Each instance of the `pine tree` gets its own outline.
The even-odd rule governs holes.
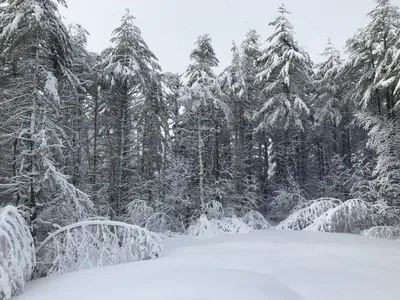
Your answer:
[[[2,121],[6,128],[1,135],[2,141],[10,146],[12,169],[11,175],[2,187],[5,192],[12,195],[16,204],[28,206],[31,211],[30,218],[35,228],[41,225],[54,222],[62,225],[85,218],[88,214],[92,204],[87,196],[71,184],[68,177],[62,173],[65,163],[64,148],[70,145],[60,124],[62,100],[59,93],[61,84],[70,84],[66,79],[74,76],[70,69],[72,56],[71,38],[61,20],[58,11],[58,3],[65,5],[65,1],[21,0],[1,1],[7,5],[3,6],[0,18],[0,52],[9,66],[7,80],[4,84],[5,96],[1,100],[1,108],[5,117]]]
[[[268,129],[268,134],[273,143],[274,148],[272,150],[276,159],[276,174],[277,182],[287,186],[290,173],[294,176],[298,182],[304,184],[306,177],[307,150],[305,146],[306,142],[304,134],[310,112],[309,104],[310,96],[309,92],[310,88],[311,63],[308,55],[296,42],[293,35],[293,27],[286,17],[290,13],[282,5],[279,9],[279,16],[270,25],[275,27],[275,31],[268,39],[269,44],[259,59],[260,69],[258,77],[263,84],[264,102],[255,117],[259,120],[259,129],[263,130]]]

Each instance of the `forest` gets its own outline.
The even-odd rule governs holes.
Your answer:
[[[112,46],[97,54],[86,50],[89,33],[81,25],[64,25],[59,8],[68,4],[63,0],[0,0],[0,208],[0,242],[16,230],[20,236],[2,246],[14,251],[14,260],[24,261],[23,272],[4,297],[19,294],[25,280],[54,274],[81,268],[73,258],[84,234],[87,244],[105,243],[113,246],[101,254],[104,261],[117,264],[114,247],[139,242],[147,245],[128,259],[155,258],[161,250],[154,232],[169,235],[183,234],[206,235],[210,224],[223,232],[270,228],[351,233],[400,238],[400,9],[388,0],[376,0],[374,9],[368,13],[369,22],[348,39],[343,54],[328,39],[321,63],[314,63],[296,39],[289,9],[283,5],[277,9],[276,20],[266,20],[273,32],[270,37],[262,37],[252,28],[242,40],[232,44],[230,65],[219,74],[214,71],[220,65],[208,33],[194,39],[193,51],[187,55],[187,70],[181,75],[162,70],[155,54],[150,50],[129,9],[110,36]],[[8,260],[0,255],[0,275],[8,270],[1,264]],[[36,251],[36,260],[31,256]]]

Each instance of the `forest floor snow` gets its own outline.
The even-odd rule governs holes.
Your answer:
[[[195,239],[186,237],[164,240],[164,255],[159,259],[76,272],[35,281],[28,284],[25,293],[15,300],[178,300],[322,300],[378,300],[399,300],[400,258],[400,242],[383,240],[352,235],[270,230],[258,231],[243,235],[224,235],[209,239]]]

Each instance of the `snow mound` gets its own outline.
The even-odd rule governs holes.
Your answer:
[[[226,218],[219,219],[215,219],[211,220],[212,225],[214,226],[214,230],[219,233],[240,234],[248,233],[252,231],[252,228],[245,223],[240,219],[236,217],[224,217]]]
[[[262,230],[269,229],[272,227],[264,217],[261,213],[253,210],[252,210],[245,214],[243,218],[243,222],[249,226],[251,228],[255,230]]]
[[[288,218],[276,226],[276,229],[285,230],[302,230],[307,227],[311,225],[314,221],[329,210],[337,207],[342,203],[340,200],[336,199],[322,198],[324,199],[320,199],[308,202],[298,207],[295,212],[291,214]]]
[[[377,226],[364,231],[360,234],[364,236],[378,238],[383,239],[396,240],[400,240],[400,227],[390,226]]]
[[[56,274],[61,274],[79,270],[106,266],[135,261],[158,258],[162,252],[162,246],[157,242],[158,238],[147,230],[137,226],[119,222],[107,221],[85,221],[62,228],[51,234],[38,248],[36,252],[37,258],[37,270],[36,277],[48,276]]]
[[[7,206],[0,210],[0,299],[7,300],[14,296],[21,294],[25,288],[25,282],[31,278],[35,265],[35,259],[34,242],[29,229],[25,221],[16,208],[12,206]]]
[[[367,202],[357,199],[349,200],[338,206],[329,210],[314,221],[313,223],[304,230],[313,231],[333,232],[342,233],[347,233],[358,234],[362,231],[371,227],[384,225],[384,220],[375,206]]]
[[[211,238],[217,235],[217,233],[213,225],[207,218],[204,214],[200,216],[200,217],[195,223],[190,226],[186,232],[187,235],[194,237],[207,238]]]

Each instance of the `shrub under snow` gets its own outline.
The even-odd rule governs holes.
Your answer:
[[[287,230],[302,230],[310,225],[318,218],[329,210],[338,206],[343,203],[337,199],[324,198],[308,202],[300,206],[285,220],[276,226],[276,229]]]
[[[249,226],[251,228],[255,230],[263,230],[271,228],[271,226],[261,213],[253,210],[252,210],[245,214],[243,218],[243,222]]]
[[[362,232],[361,235],[369,237],[371,237],[383,239],[396,240],[400,240],[400,227],[390,226],[376,226]]]
[[[224,217],[226,218],[218,219],[212,219],[211,222],[213,224],[214,228],[217,233],[241,234],[246,233],[252,231],[252,228],[250,227],[240,219],[236,217]]]
[[[18,212],[16,208],[12,206],[7,206],[0,210],[0,299],[8,300],[12,297],[24,292],[25,282],[31,278],[35,264],[35,259],[34,242],[29,229],[24,219]]]
[[[37,275],[38,277],[64,273],[84,269],[142,260],[157,258],[161,255],[162,247],[157,241],[156,237],[147,230],[137,226],[119,222],[107,221],[85,221],[62,228],[50,235],[38,248],[36,253],[37,257]]]
[[[375,206],[367,202],[356,199],[349,200],[338,206],[329,210],[314,221],[314,223],[307,227],[306,230],[313,231],[333,232],[342,233],[352,233],[357,234],[366,229],[376,226],[380,226],[384,224],[384,220]]]
[[[208,218],[203,214],[194,224],[190,226],[186,232],[187,235],[195,237],[207,238],[211,238],[219,234],[224,233],[237,234],[250,232],[252,229],[240,219],[236,217],[226,217],[219,219],[214,219],[208,220]]]

